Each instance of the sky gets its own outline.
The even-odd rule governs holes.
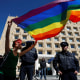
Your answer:
[[[15,16],[13,17],[17,16],[21,16],[26,13],[32,10],[33,9],[35,9],[42,6],[47,4],[55,0],[0,0],[0,39],[6,22],[8,16]]]

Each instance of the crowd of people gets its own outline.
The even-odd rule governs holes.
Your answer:
[[[5,38],[5,50],[4,59],[1,55],[0,58],[0,80],[15,80],[16,78],[16,67],[18,60],[19,56],[21,60],[20,75],[20,80],[24,80],[27,73],[27,76],[28,80],[32,80],[34,73],[33,75],[35,62],[38,58],[38,55],[36,49],[34,48],[37,42],[38,41],[33,42],[35,41],[28,41],[27,40],[26,45],[23,49],[22,46],[22,40],[20,39],[18,39],[12,42],[14,43],[12,44],[13,48],[10,48],[9,46],[10,40],[9,42],[10,31],[12,23],[12,21],[8,21],[8,25]],[[60,47],[61,45],[62,51],[56,54],[54,59],[53,62],[53,66],[56,71],[56,74],[60,76],[59,79],[64,80],[77,80],[77,75],[79,71],[79,63],[75,56],[70,52],[69,53],[68,48],[69,44],[66,42],[61,42]],[[42,80],[42,76],[44,75],[44,79],[46,80],[46,62],[45,58],[42,58],[42,59],[40,63],[40,72],[41,70],[40,75],[41,73],[40,79]],[[20,50],[21,48],[21,52],[19,53],[17,52],[19,48]]]

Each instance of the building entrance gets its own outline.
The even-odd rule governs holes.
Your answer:
[[[46,67],[46,75],[52,75],[52,70],[49,66],[47,69]]]

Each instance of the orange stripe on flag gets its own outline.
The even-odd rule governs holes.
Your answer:
[[[80,11],[73,11],[72,10],[71,15],[74,15],[80,17]]]
[[[65,27],[59,27],[61,28],[57,28],[47,32],[36,35],[32,35],[36,40],[40,39],[39,40],[44,38],[45,40],[45,38],[49,36],[49,37],[57,35],[59,32],[60,34],[60,31]],[[44,36],[45,36],[46,37],[44,37]]]

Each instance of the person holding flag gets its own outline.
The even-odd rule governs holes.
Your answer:
[[[10,28],[11,30],[12,21],[8,21],[8,25],[6,33],[5,44],[5,53],[6,57],[3,59],[6,61],[3,61],[2,67],[0,71],[0,75],[3,75],[3,78],[1,79],[0,77],[0,80],[14,80],[16,79],[16,66],[18,61],[18,57],[23,55],[30,50],[36,45],[37,41],[35,41],[35,43],[30,47],[19,53],[17,52],[19,48],[20,50],[21,48],[22,40],[18,39],[18,40],[13,41],[13,46],[12,44],[13,48],[14,49],[10,49],[9,44]]]

